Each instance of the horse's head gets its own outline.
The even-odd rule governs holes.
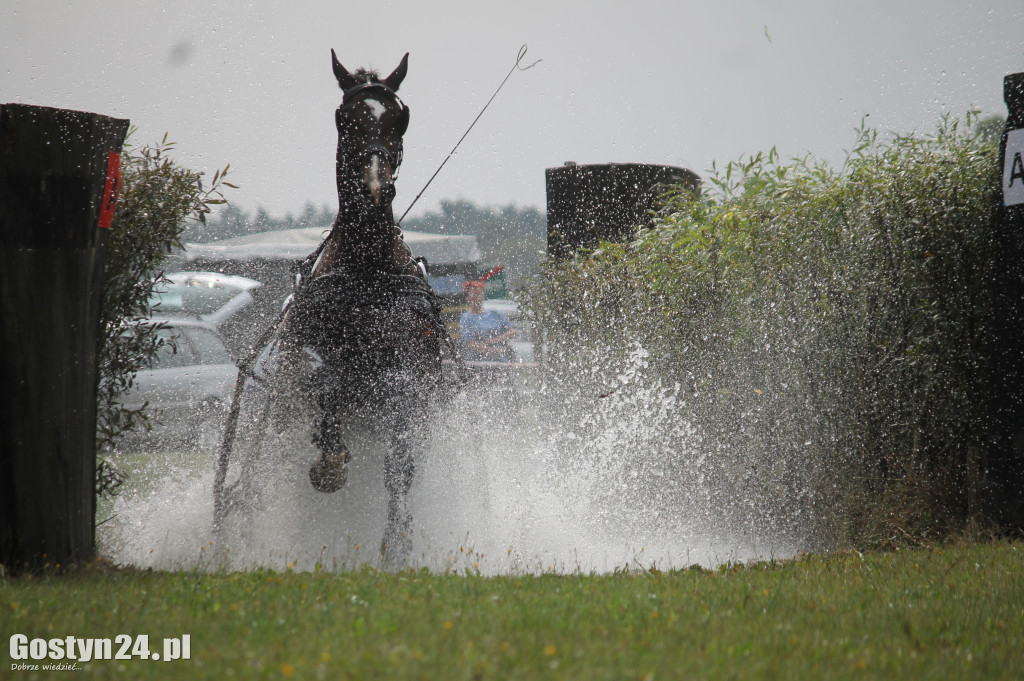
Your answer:
[[[344,96],[335,116],[339,137],[337,157],[337,175],[339,196],[344,204],[346,200],[363,200],[382,210],[388,209],[395,194],[394,182],[402,159],[402,138],[409,124],[409,110],[397,95],[397,91],[407,72],[408,53],[404,56],[400,64],[390,75],[383,79],[373,72],[360,69],[351,74],[340,62],[332,48],[333,71]]]

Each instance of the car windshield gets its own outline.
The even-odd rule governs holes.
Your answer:
[[[148,301],[155,313],[162,314],[185,312],[200,315],[210,314],[218,310],[241,292],[237,288],[213,285],[203,282],[191,282],[179,283],[166,283],[159,286]]]

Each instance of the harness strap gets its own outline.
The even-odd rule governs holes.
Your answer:
[[[384,83],[379,81],[373,81],[368,76],[366,82],[354,86],[343,92],[343,100],[342,107],[346,106],[349,99],[359,93],[369,90],[381,90],[388,95],[404,110],[406,106],[396,92]]]

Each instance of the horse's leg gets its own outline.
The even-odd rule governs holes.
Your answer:
[[[332,493],[338,491],[347,482],[348,466],[351,456],[341,437],[341,430],[336,418],[333,414],[325,413],[313,438],[313,442],[321,450],[321,455],[315,464],[309,470],[310,480],[315,490],[326,493]]]
[[[315,428],[312,440],[321,452],[319,459],[309,470],[310,481],[315,489],[321,492],[330,493],[338,491],[346,482],[351,455],[342,438],[342,428],[339,418],[340,402],[337,398],[337,388],[329,385],[323,385],[319,398],[322,414]]]
[[[408,495],[414,478],[415,468],[414,451],[418,434],[414,417],[402,420],[395,430],[384,460],[383,472],[384,482],[388,497],[387,520],[381,547],[382,558],[386,568],[401,568],[410,555],[412,548],[412,517],[408,507]]]

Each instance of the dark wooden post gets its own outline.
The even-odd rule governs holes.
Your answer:
[[[94,552],[96,405],[99,320],[106,228],[110,226],[120,181],[120,153],[129,122],[91,113],[15,104],[0,105],[0,563],[15,570],[88,559]]]
[[[1024,72],[1005,76],[1004,95],[1008,110],[1008,118],[1000,146],[1000,175],[1002,183],[996,221],[996,256],[994,282],[992,370],[991,413],[992,430],[986,475],[987,491],[987,514],[1005,529],[1012,531],[1024,528]]]
[[[563,166],[546,170],[548,241],[548,255],[556,257],[568,257],[581,248],[593,248],[601,239],[613,241],[631,238],[631,228],[650,222],[649,211],[655,208],[660,187],[669,184],[685,184],[696,190],[701,179],[691,171],[677,167],[645,164],[609,164],[579,165],[569,162]]]

